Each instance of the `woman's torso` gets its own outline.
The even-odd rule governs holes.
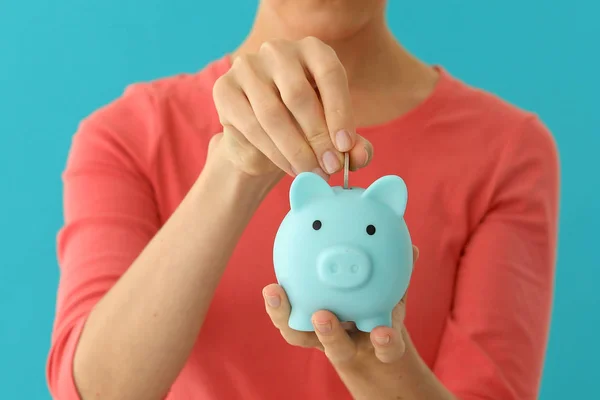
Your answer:
[[[446,320],[451,310],[454,285],[461,255],[471,232],[485,214],[492,189],[489,182],[509,132],[506,127],[521,116],[520,112],[488,94],[468,87],[440,68],[441,78],[431,96],[416,108],[390,123],[358,130],[374,145],[374,159],[369,167],[351,174],[351,185],[365,187],[384,174],[400,175],[408,185],[409,199],[405,217],[414,244],[420,248],[420,257],[415,269],[408,294],[406,325],[421,356],[428,365],[433,368]],[[189,360],[172,388],[169,399],[315,399],[350,398],[324,355],[320,351],[292,347],[282,339],[265,312],[261,291],[265,285],[276,282],[272,262],[272,247],[277,227],[289,209],[288,194],[291,178],[286,176],[266,198],[247,227],[231,259],[211,304],[210,309]],[[153,157],[146,173],[153,188],[161,221],[165,222],[179,204],[202,169],[210,136],[221,131],[211,94],[213,82],[229,68],[229,58],[222,58],[197,74],[169,78],[149,84],[157,109],[155,129],[146,145]],[[331,185],[342,184],[339,174],[331,178]]]

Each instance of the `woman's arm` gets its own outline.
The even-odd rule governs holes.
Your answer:
[[[197,337],[215,290],[234,247],[265,192],[265,187],[249,184],[226,163],[217,160],[207,166],[180,206],[127,271],[94,308],[86,322],[74,358],[74,377],[79,390],[84,399],[100,392],[102,398],[152,399],[161,397],[167,392],[185,363]]]
[[[452,311],[447,323],[434,371],[443,383],[462,400],[533,400],[537,400],[548,336],[552,300],[557,236],[559,185],[559,166],[555,145],[549,132],[537,118],[531,117],[525,121],[519,133],[506,148],[502,163],[493,179],[496,190],[492,196],[491,208],[469,240],[459,266]]]
[[[53,396],[62,400],[99,398],[106,399],[158,399],[164,397],[185,363],[198,335],[215,289],[240,235],[271,184],[239,173],[219,153],[222,147],[213,142],[205,168],[179,207],[159,231],[158,212],[149,183],[131,163],[131,155],[115,144],[115,140],[128,140],[122,137],[130,134],[120,130],[117,135],[105,131],[104,126],[123,124],[131,116],[125,115],[131,93],[102,115],[116,118],[101,123],[85,122],[75,138],[65,176],[65,226],[59,238],[59,256],[62,269],[58,303],[58,312],[48,368],[48,378]]]

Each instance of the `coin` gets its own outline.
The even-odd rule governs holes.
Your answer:
[[[349,153],[345,152],[347,153],[344,153],[344,178],[343,187],[344,189],[348,189],[349,173]]]

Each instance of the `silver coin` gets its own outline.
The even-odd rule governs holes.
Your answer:
[[[344,189],[348,189],[349,177],[349,155],[346,151],[346,153],[344,153],[344,178],[343,187]]]

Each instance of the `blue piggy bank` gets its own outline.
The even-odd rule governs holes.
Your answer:
[[[319,310],[327,310],[334,313],[340,321],[354,321],[359,331],[368,332],[378,326],[391,326],[392,321],[391,312],[406,292],[413,268],[412,244],[408,229],[403,218],[407,202],[407,187],[400,177],[390,175],[380,178],[366,189],[333,187],[317,174],[306,172],[298,175],[292,183],[290,190],[290,201],[291,209],[280,225],[274,241],[274,267],[278,282],[285,290],[291,305],[290,328],[301,331],[314,331],[311,319],[313,313]]]

